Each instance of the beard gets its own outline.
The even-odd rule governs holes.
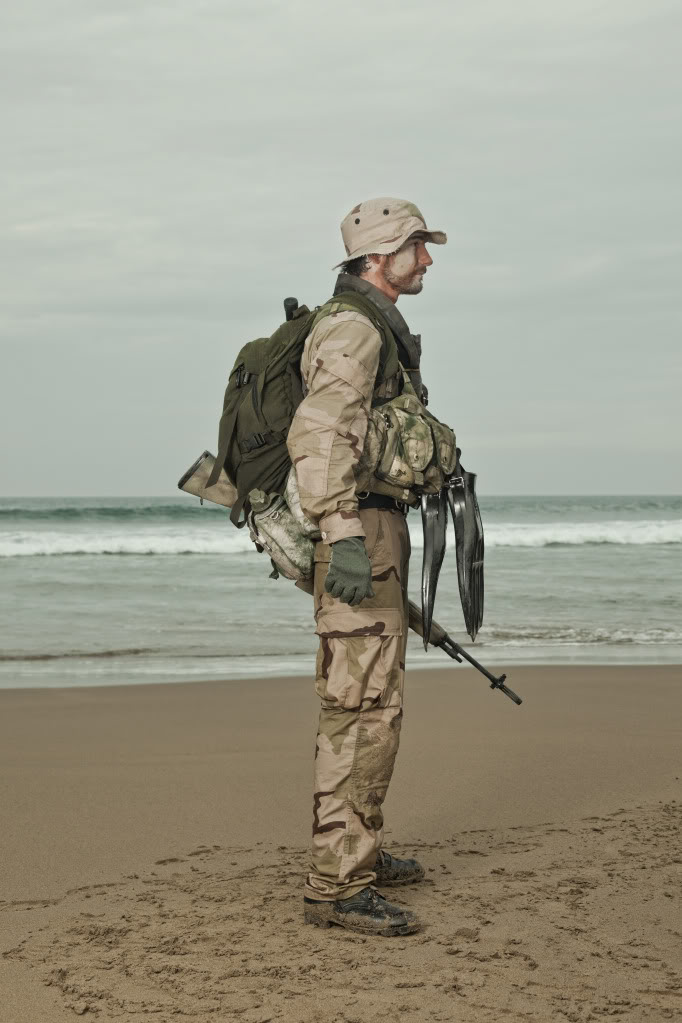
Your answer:
[[[423,280],[422,271],[426,268],[418,266],[408,272],[401,274],[395,273],[390,265],[387,263],[383,270],[383,276],[386,282],[401,294],[414,295],[419,294],[423,288]]]

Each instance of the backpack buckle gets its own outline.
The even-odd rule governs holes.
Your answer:
[[[266,438],[262,433],[258,432],[253,434],[240,444],[241,453],[248,453],[266,444]]]

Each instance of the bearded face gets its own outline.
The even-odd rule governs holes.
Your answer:
[[[389,256],[381,272],[386,282],[400,294],[407,294],[412,295],[419,294],[423,288],[423,277],[427,267],[432,261],[425,247],[423,239],[409,239],[397,252]]]

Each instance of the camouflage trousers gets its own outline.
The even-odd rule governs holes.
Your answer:
[[[320,541],[315,550],[315,614],[320,642],[316,667],[316,688],[321,704],[315,759],[312,858],[304,894],[311,898],[331,900],[350,897],[375,880],[374,866],[383,838],[383,804],[393,771],[401,727],[406,642],[408,629],[407,584],[410,545],[406,519],[398,510],[368,509],[359,511],[372,568],[373,596],[354,608],[342,603],[323,590],[332,548]]]

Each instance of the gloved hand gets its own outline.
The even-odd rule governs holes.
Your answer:
[[[339,540],[332,544],[330,565],[325,582],[325,590],[335,597],[351,606],[355,606],[368,597],[375,595],[371,585],[371,564],[365,548],[363,537],[350,537]]]

